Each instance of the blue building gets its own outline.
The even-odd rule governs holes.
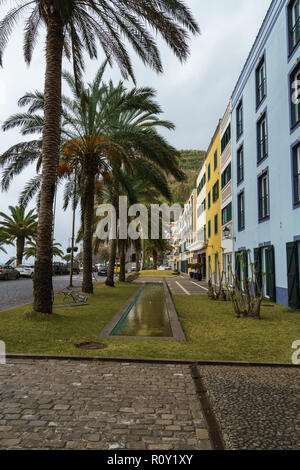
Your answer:
[[[236,272],[243,276],[240,264],[240,259],[247,261],[246,250],[250,249],[258,274],[266,273],[265,282],[258,276],[264,287],[264,295],[277,303],[295,308],[300,308],[300,118],[300,106],[297,97],[300,92],[300,0],[273,0],[239,78],[232,96],[232,143],[234,230],[234,251],[243,255],[236,257]],[[247,267],[250,276],[249,263]]]

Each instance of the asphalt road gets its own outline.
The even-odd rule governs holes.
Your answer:
[[[21,278],[18,280],[7,280],[9,281],[0,280],[0,311],[2,311],[14,307],[32,302],[33,298],[33,283],[32,279]],[[54,290],[56,294],[68,286],[69,282],[69,276],[55,276],[53,279]],[[73,278],[74,282],[73,283],[74,287],[80,287],[82,280],[82,275],[75,275]],[[97,276],[97,282],[104,282],[106,278]]]

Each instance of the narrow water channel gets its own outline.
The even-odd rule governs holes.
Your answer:
[[[164,289],[163,284],[147,284],[131,307],[128,313],[124,315],[124,316],[116,326],[111,334],[121,336],[172,337],[172,330],[170,324],[165,298]]]

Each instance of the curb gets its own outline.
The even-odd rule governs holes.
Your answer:
[[[10,353],[5,355],[7,359],[20,359],[43,360],[58,360],[81,361],[115,362],[129,363],[162,364],[201,366],[221,366],[244,367],[270,367],[274,368],[278,367],[287,368],[296,368],[300,369],[300,365],[296,365],[287,363],[262,363],[254,362],[232,361],[187,360],[165,359],[161,358],[157,359],[141,358],[104,357],[98,356],[86,356],[54,355],[22,354]]]

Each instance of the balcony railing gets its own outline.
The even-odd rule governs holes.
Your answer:
[[[267,154],[267,136],[264,136],[258,143],[258,147],[259,151],[258,152],[258,160],[260,160],[264,158]]]
[[[263,219],[268,217],[269,215],[269,197],[267,196],[263,196],[259,198],[260,217],[260,219]]]
[[[300,201],[300,173],[295,176],[295,203],[299,203]]]
[[[258,103],[256,104],[260,104],[264,97],[265,97],[266,93],[266,79],[264,78],[262,82],[262,83],[259,84],[257,90],[257,99]]]
[[[293,50],[296,45],[297,45],[300,39],[300,16],[297,21],[293,27],[290,31],[291,41],[291,46]]]

